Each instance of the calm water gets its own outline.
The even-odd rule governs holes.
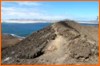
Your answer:
[[[2,33],[14,34],[17,35],[22,36],[26,36],[30,34],[31,34],[31,33],[44,28],[47,26],[48,26],[52,23],[36,23],[32,24],[34,23],[25,24],[11,23],[2,23]]]
[[[30,34],[31,34],[31,33],[44,28],[45,27],[51,25],[53,23],[31,23],[25,24],[11,23],[2,23],[2,33],[14,34],[20,36],[24,37]],[[97,24],[83,24],[81,25],[90,26],[97,26]]]

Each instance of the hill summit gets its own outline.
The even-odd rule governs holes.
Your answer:
[[[24,39],[13,46],[7,48],[3,50],[2,51],[2,64],[97,64],[98,62],[98,28],[96,27],[82,26],[74,21],[68,20],[64,20],[66,21],[60,21],[38,31],[33,33]]]

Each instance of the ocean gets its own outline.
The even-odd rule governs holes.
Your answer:
[[[12,34],[13,35],[17,35],[23,37],[25,37],[38,30],[45,28],[47,26],[51,25],[53,23],[23,23],[25,24],[19,23],[2,23],[2,33]],[[98,24],[83,24],[81,25],[88,26],[98,26]]]
[[[2,33],[12,34],[15,35],[13,34],[20,36],[25,37],[34,32],[41,29],[45,28],[45,27],[50,25],[52,23],[27,23],[23,24],[21,23],[2,23]]]

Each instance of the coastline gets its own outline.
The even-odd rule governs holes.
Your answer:
[[[3,33],[2,36],[2,49],[4,49],[8,47],[12,46],[23,40],[25,37],[18,36],[14,34]]]

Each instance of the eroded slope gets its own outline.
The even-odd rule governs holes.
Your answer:
[[[73,21],[62,21],[57,23],[56,23],[43,29],[32,34],[14,46],[13,46],[2,51],[2,63],[5,64],[97,64],[98,62],[98,38],[97,28],[93,27],[85,27],[78,24]],[[96,35],[93,35],[94,34]]]

